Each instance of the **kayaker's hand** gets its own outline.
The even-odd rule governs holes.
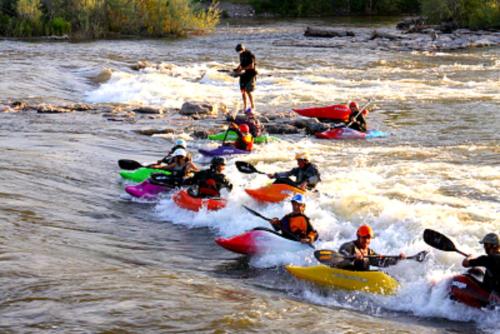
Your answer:
[[[299,240],[301,241],[299,242],[306,244],[306,243],[309,244],[311,243],[311,239],[309,238],[303,238]]]
[[[304,182],[300,184],[299,187],[301,189],[306,190],[307,182]]]
[[[402,260],[403,260],[407,258],[406,254],[402,252],[401,254],[400,252],[399,259]]]
[[[272,218],[270,222],[272,225],[279,225],[280,223],[280,222],[279,218],[275,218],[277,217],[273,218]]]
[[[265,175],[269,176],[268,177],[272,179],[273,178],[275,178],[275,174],[271,173]]]
[[[363,260],[364,257],[363,254],[362,254],[358,252],[357,251],[354,255],[356,260]]]

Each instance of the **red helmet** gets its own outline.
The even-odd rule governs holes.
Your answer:
[[[372,228],[368,225],[363,225],[359,227],[357,231],[357,236],[360,237],[365,237],[367,236],[374,237],[374,233]]]
[[[248,133],[250,130],[248,125],[246,124],[241,124],[239,127],[240,132],[244,133]]]
[[[357,102],[353,101],[352,100],[349,104],[349,108],[352,108],[350,109],[354,108],[359,109],[359,106]]]

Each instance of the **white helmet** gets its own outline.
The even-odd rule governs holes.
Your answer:
[[[179,157],[177,156],[186,157],[187,155],[187,154],[186,150],[179,148],[180,149],[176,149],[173,153],[173,157]]]
[[[178,139],[175,141],[175,145],[178,146],[178,145],[180,146],[187,147],[187,144],[185,140],[183,139]]]

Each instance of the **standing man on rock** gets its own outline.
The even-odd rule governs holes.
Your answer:
[[[243,111],[247,111],[247,96],[250,103],[250,107],[253,111],[255,108],[252,93],[255,88],[256,78],[257,74],[256,67],[256,62],[254,54],[249,50],[245,49],[244,44],[238,44],[235,49],[239,54],[240,62],[238,67],[234,69],[234,72],[240,76],[239,83],[243,101]]]

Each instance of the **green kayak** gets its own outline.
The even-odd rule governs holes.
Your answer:
[[[143,167],[144,168],[140,168],[133,170],[122,170],[120,171],[120,175],[123,179],[128,180],[135,182],[142,182],[146,180],[150,177],[151,174],[155,173],[159,173],[169,175],[172,173],[169,171],[159,169],[155,169]]]
[[[272,141],[276,139],[276,137],[270,136],[266,134],[259,136],[254,139],[254,142],[259,144],[262,143],[266,143]],[[213,140],[217,140],[221,141],[224,140],[225,132],[219,132],[221,133],[213,134],[208,136],[208,139]],[[226,140],[229,141],[235,141],[237,138],[237,133],[233,131],[229,131]]]

